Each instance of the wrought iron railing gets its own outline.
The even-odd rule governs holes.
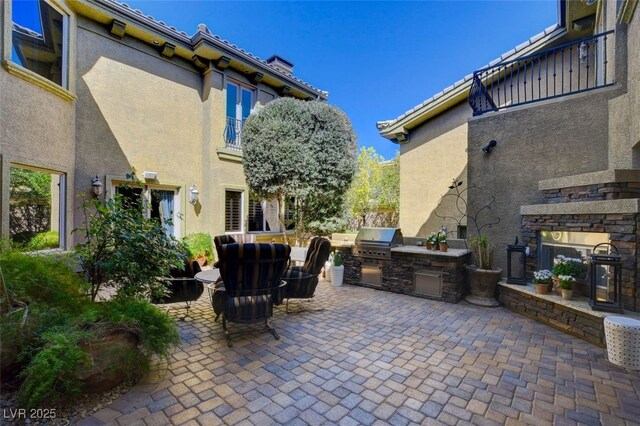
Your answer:
[[[503,62],[475,71],[469,95],[469,103],[472,107],[474,116],[500,109],[582,92],[613,85],[612,73],[608,71],[607,40],[614,31],[608,31],[509,61]]]
[[[242,132],[245,120],[237,119],[233,117],[226,117],[226,124],[224,132],[225,140],[225,144],[226,148],[238,150],[242,150]]]

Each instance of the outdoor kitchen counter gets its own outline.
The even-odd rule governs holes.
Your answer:
[[[454,249],[450,248],[448,251],[444,252],[436,250],[429,250],[423,247],[419,246],[400,246],[398,247],[391,248],[391,253],[402,253],[424,255],[434,256],[449,257],[457,258],[459,257],[463,257],[470,253],[470,251],[466,249]]]

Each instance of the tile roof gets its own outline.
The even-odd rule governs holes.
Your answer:
[[[421,103],[407,111],[398,117],[392,120],[380,121],[376,123],[377,127],[380,131],[392,126],[407,117],[422,109],[465,84],[470,85],[473,74],[468,74],[463,79],[459,80]],[[508,59],[512,59],[525,49],[541,41],[544,37],[556,33],[560,33],[564,31],[564,27],[555,24],[550,26],[540,33],[535,35],[523,43],[504,53],[499,57],[493,60],[485,66],[480,68],[490,67]]]
[[[190,36],[187,33],[156,19],[150,15],[145,15],[140,9],[134,9],[126,3],[115,0],[94,0],[99,4],[116,9],[134,19],[149,25],[163,32],[169,36],[179,40],[193,48],[195,40],[205,39],[216,44],[224,46],[228,48],[240,57],[267,69],[275,74],[284,81],[289,80],[302,86],[318,95],[325,100],[328,96],[328,92],[319,89],[292,75],[289,75],[255,55],[220,37],[214,34],[203,24],[198,25],[196,32]]]

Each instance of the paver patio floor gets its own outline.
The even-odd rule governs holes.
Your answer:
[[[180,322],[182,342],[174,352],[166,376],[157,383],[139,385],[105,409],[84,420],[80,424],[160,425],[165,424],[342,424],[552,424],[638,424],[640,420],[640,374],[626,371],[607,363],[603,349],[501,308],[479,308],[462,302],[456,305],[350,286],[335,288],[321,281],[314,302],[291,306],[296,313],[286,314],[283,307],[276,311],[272,323],[282,337],[279,341],[257,327],[230,325],[231,330],[255,330],[233,337],[234,347],[227,348],[220,323],[214,323],[207,291],[192,310],[192,317]]]

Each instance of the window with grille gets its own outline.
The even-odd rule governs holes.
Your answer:
[[[225,232],[242,232],[242,192],[238,191],[227,190],[225,193]]]

